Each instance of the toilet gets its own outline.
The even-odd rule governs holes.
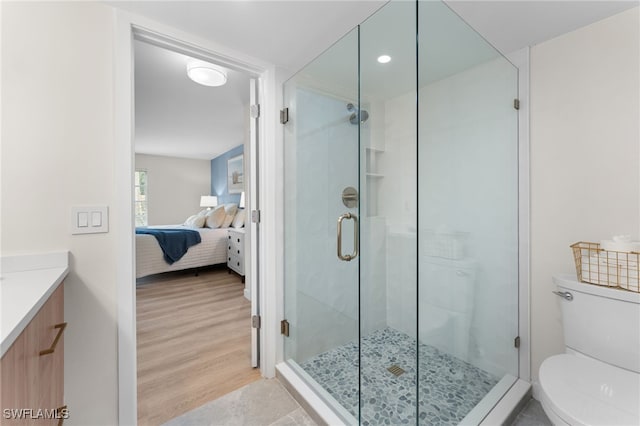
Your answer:
[[[549,357],[542,364],[539,371],[540,401],[545,412],[554,425],[631,425],[640,426],[640,293],[578,282],[574,275],[560,275],[553,278],[561,304],[566,353]]]

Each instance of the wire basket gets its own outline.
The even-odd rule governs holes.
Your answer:
[[[577,276],[580,282],[587,283],[610,287],[614,287],[640,293],[640,276],[639,272],[640,258],[640,253],[632,252],[622,252],[603,250],[598,243],[582,242],[578,242],[570,246],[573,250]]]
[[[465,232],[450,232],[436,231],[427,229],[423,231],[424,239],[424,247],[426,255],[431,256],[457,260],[465,258],[465,248],[469,233]]]

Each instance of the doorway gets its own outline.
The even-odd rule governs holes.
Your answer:
[[[137,399],[136,300],[134,220],[133,200],[134,196],[133,186],[135,168],[134,153],[134,84],[133,77],[134,44],[140,41],[198,59],[211,62],[234,71],[245,72],[252,80],[251,88],[255,90],[251,98],[252,105],[247,105],[248,114],[262,97],[264,80],[268,77],[267,67],[237,60],[233,54],[220,54],[211,49],[201,48],[192,43],[180,41],[176,36],[164,35],[149,29],[158,26],[145,21],[146,30],[138,27],[130,16],[118,16],[119,37],[116,53],[119,64],[116,80],[117,128],[119,133],[117,148],[119,152],[118,174],[119,204],[116,215],[123,224],[129,224],[118,233],[120,258],[118,276],[119,418],[121,424],[133,424],[137,422]],[[259,350],[257,343],[261,330],[252,328],[251,317],[259,315],[258,251],[257,236],[262,231],[258,224],[251,221],[249,212],[259,209],[257,165],[258,161],[258,146],[262,133],[262,122],[257,114],[251,114],[247,126],[250,130],[249,144],[244,152],[245,176],[245,201],[246,221],[245,232],[249,255],[245,265],[246,289],[241,287],[242,297],[251,297],[249,314],[245,321],[250,331],[252,344],[251,364],[257,367]],[[226,279],[235,278],[240,282],[242,277],[227,273],[226,265],[219,270],[215,268],[198,272],[201,279],[207,274],[224,273]],[[163,34],[173,34],[172,29],[162,28]],[[189,35],[179,34],[180,38],[190,40]],[[220,199],[228,205],[230,200]],[[260,370],[255,369],[256,374],[260,376]],[[196,210],[201,210],[198,204]],[[201,44],[208,45],[201,40]]]
[[[244,160],[249,158],[252,136],[250,101],[256,97],[252,75],[141,40],[134,40],[135,156],[134,207],[136,222],[135,248],[138,424],[160,424],[258,379],[257,339],[252,339],[251,292],[245,286],[245,263],[250,264],[251,243],[245,223],[250,173]],[[186,251],[174,254],[167,238],[198,238]]]

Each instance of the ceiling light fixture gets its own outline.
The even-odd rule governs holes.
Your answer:
[[[387,63],[391,61],[391,57],[388,55],[382,55],[377,58],[377,60],[378,62],[383,64]]]
[[[203,61],[195,60],[191,60],[187,62],[187,74],[191,80],[199,84],[212,87],[221,86],[227,83],[227,76],[226,71],[215,65]]]

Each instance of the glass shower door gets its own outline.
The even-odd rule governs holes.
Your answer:
[[[392,0],[284,84],[284,104],[288,109],[288,121],[284,126],[284,251],[285,361],[348,423],[438,425],[478,424],[517,379],[519,357],[514,342],[518,332],[518,114],[514,106],[518,85],[518,70],[442,2]]]
[[[358,299],[359,289],[358,222],[360,214],[358,197],[359,183],[358,33],[356,28],[284,84],[284,103],[288,108],[288,120],[284,126],[284,216],[285,226],[284,279],[285,317],[288,324],[288,335],[284,339],[284,359],[350,424],[358,417],[359,389],[359,309]]]
[[[418,4],[418,175],[418,331],[420,346],[419,368],[421,424],[477,424],[517,379],[518,373],[518,350],[514,344],[518,330],[518,112],[513,106],[518,94],[518,69],[443,3],[420,0]]]
[[[361,424],[390,425],[416,424],[418,399],[418,362],[417,319],[418,315],[417,256],[417,114],[416,91],[417,86],[416,51],[416,6],[414,2],[392,1],[360,25],[360,94],[362,106],[368,111],[368,119],[361,122],[361,184],[363,195],[361,202],[361,292],[360,296],[361,410]]]

